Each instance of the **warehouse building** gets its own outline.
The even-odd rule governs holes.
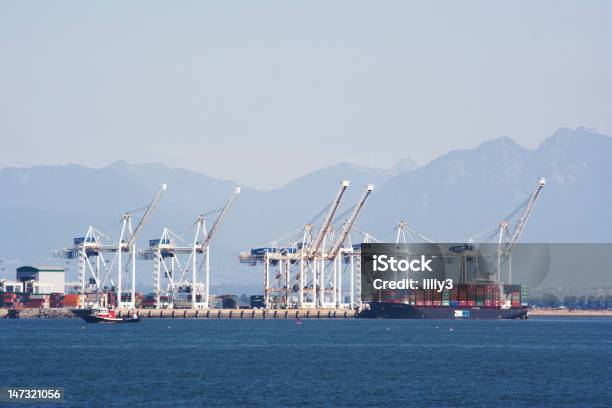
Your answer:
[[[48,266],[23,266],[16,269],[16,280],[22,282],[25,293],[26,292],[37,294],[64,293],[65,279],[65,273],[64,268]]]

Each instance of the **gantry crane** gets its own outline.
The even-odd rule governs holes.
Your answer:
[[[347,179],[340,182],[340,187],[333,200],[318,232],[311,244],[307,248],[307,255],[306,260],[311,263],[308,267],[312,268],[313,274],[313,288],[312,292],[313,298],[313,303],[317,305],[317,292],[319,292],[318,303],[323,303],[325,290],[325,258],[323,254],[326,239],[331,232],[330,227],[332,223],[343,196],[350,183]]]
[[[336,238],[333,224],[342,198],[350,183],[346,180],[341,182],[340,187],[329,205],[308,223],[287,235],[290,239],[281,238],[273,240],[272,246],[254,248],[240,254],[240,262],[252,265],[262,263],[264,267],[264,302],[267,308],[276,307],[312,307],[323,306],[330,303],[325,301],[326,293],[335,293],[334,304],[338,304],[338,284],[331,283],[333,288],[326,290],[326,263],[333,265],[330,261],[345,257],[352,259],[357,252],[345,253],[342,248],[367,198],[373,189],[373,186],[368,186],[365,193],[352,210],[351,216],[343,226],[340,234]],[[314,222],[325,214],[320,227],[315,234]],[[278,267],[278,272],[272,277],[276,278],[270,285],[271,267]],[[299,267],[297,272],[291,270],[295,264]],[[351,264],[351,272],[353,262],[346,262]],[[334,255],[330,258],[331,250]],[[338,267],[337,274],[341,273]]]
[[[167,184],[162,184],[160,188],[146,208],[144,213],[137,225],[136,229],[132,229],[132,215],[129,211],[123,215],[122,228],[118,246],[117,257],[118,271],[117,294],[117,303],[119,308],[135,308],[136,265],[136,241],[143,228],[149,220],[161,197],[167,188]],[[131,279],[130,302],[124,302],[122,298],[122,257],[121,255],[124,251],[129,253],[128,263],[130,264],[131,274]],[[127,242],[123,240],[127,237]]]
[[[105,286],[108,278],[110,267],[108,262],[104,258],[103,253],[116,253],[117,249],[116,245],[108,243],[110,238],[90,224],[84,236],[73,238],[73,247],[53,251],[54,256],[63,258],[68,260],[77,258],[79,278],[78,280],[81,293],[81,305],[84,307],[86,303],[85,293],[96,293]],[[114,286],[114,281],[109,283]]]
[[[71,259],[78,258],[79,268],[79,279],[81,283],[81,306],[86,307],[86,294],[88,290],[95,291],[96,296],[109,280],[112,286],[116,285],[117,307],[124,307],[133,308],[135,304],[135,270],[136,240],[142,229],[149,219],[163,193],[168,187],[163,183],[148,206],[144,207],[145,212],[139,222],[136,229],[132,229],[132,216],[131,212],[124,213],[121,220],[121,233],[117,242],[109,243],[110,238],[92,226],[89,226],[85,236],[74,238],[72,247],[54,251],[55,256]],[[128,261],[131,265],[131,282],[130,301],[123,302],[122,290],[123,282],[123,270],[122,255],[123,251],[129,253],[130,257]],[[117,268],[116,283],[110,276],[113,267]],[[110,262],[104,259],[103,253],[115,254]],[[86,286],[88,271],[91,273],[93,282]],[[103,278],[102,272],[107,272]],[[93,264],[90,258],[94,258]]]
[[[334,245],[330,251],[327,255],[327,259],[336,259],[337,255],[344,243],[353,226],[364,206],[366,201],[374,189],[374,185],[368,184],[364,192],[358,201],[354,208],[352,213],[343,225],[343,227],[338,238],[336,240]]]
[[[215,234],[240,191],[237,186],[223,208],[198,216],[195,223],[195,234],[191,246],[180,246],[176,242],[183,239],[165,227],[160,238],[149,241],[150,247],[138,253],[140,258],[154,261],[154,279],[156,307],[161,308],[161,271],[162,267],[169,282],[167,290],[172,296],[169,307],[179,307],[188,304],[194,308],[209,308],[210,287],[210,244]],[[220,212],[211,228],[207,232],[206,223],[207,215]],[[197,276],[198,264],[205,269],[204,283],[200,283]],[[191,270],[191,282],[186,278],[190,268]],[[170,265],[166,264],[165,258],[170,258]],[[184,295],[185,299],[179,297]]]
[[[330,251],[327,255],[327,258],[333,262],[333,302],[335,307],[338,307],[342,301],[342,275],[341,271],[342,265],[342,261],[341,250],[360,213],[364,206],[366,201],[374,189],[374,185],[368,184],[364,192],[355,206],[351,215],[344,223],[341,231]],[[350,280],[350,293],[353,297],[354,277],[353,269],[351,269]],[[351,244],[349,247],[351,253],[354,250]]]
[[[325,237],[328,232],[331,223],[340,204],[342,198],[345,192],[349,185],[349,181],[343,180],[339,189],[333,201],[319,231],[318,232],[312,244],[308,249],[308,257],[311,258],[315,257],[321,246]]]
[[[510,223],[507,219],[501,221],[499,225],[499,231],[497,255],[497,281],[501,283],[501,268],[503,260],[507,260],[508,264],[508,283],[511,284],[512,280],[511,255],[513,249],[519,240],[530,217],[533,212],[535,205],[540,193],[546,182],[545,177],[540,177],[538,181],[535,189],[526,201],[513,212],[513,215],[522,208],[522,212],[511,234],[509,233]]]
[[[233,203],[236,197],[241,191],[240,187],[236,187],[234,191],[217,217],[215,221],[202,242],[198,245],[197,239],[194,240],[194,248],[192,270],[193,293],[192,298],[194,309],[196,306],[196,294],[195,292],[197,279],[195,257],[196,252],[205,254],[205,298],[203,307],[209,308],[210,286],[210,244],[214,235],[220,226],[223,220]],[[205,224],[205,219],[202,215],[199,219],[198,229],[205,233],[206,229]]]

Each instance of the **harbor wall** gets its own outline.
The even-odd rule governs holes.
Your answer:
[[[344,319],[357,317],[357,312],[352,309],[276,309],[272,310],[258,309],[139,309],[138,313],[141,318],[174,318],[178,319],[183,318],[212,319],[264,319],[308,319],[312,318],[319,319]],[[119,311],[120,315],[125,315],[127,311]]]
[[[352,309],[280,309],[276,310],[254,309],[137,309],[138,315],[143,319],[153,318],[184,319],[296,319],[345,319],[357,317],[357,312]],[[0,318],[74,318],[76,317],[68,308],[44,309],[26,309],[14,310],[0,309]],[[131,311],[126,309],[118,311],[118,317],[125,316]]]
[[[352,309],[279,309],[273,310],[255,309],[137,309],[139,316],[144,319],[150,318],[179,319],[290,319],[348,319],[357,317],[357,312]],[[67,308],[60,308],[48,309],[38,308],[36,309],[22,309],[18,310],[0,309],[0,319],[5,318],[73,318],[77,317]],[[612,318],[612,310],[565,310],[529,309],[528,317],[585,318],[591,318],[595,317]],[[126,315],[129,310],[123,310],[118,313]]]

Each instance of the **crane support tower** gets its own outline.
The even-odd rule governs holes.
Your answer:
[[[139,258],[146,260],[152,260],[154,266],[155,308],[181,308],[208,309],[210,302],[210,244],[235,199],[241,190],[237,186],[222,209],[198,216],[194,224],[195,228],[195,233],[190,245],[179,245],[183,238],[166,228],[162,232],[160,238],[149,240],[149,248],[139,252]],[[219,212],[217,217],[209,230],[207,230],[206,223],[207,216]],[[162,269],[163,276],[168,282],[165,290],[166,298],[162,302]]]
[[[511,261],[512,251],[519,240],[534,209],[537,200],[546,182],[545,177],[540,177],[536,185],[535,189],[526,201],[516,209],[514,213],[518,212],[522,208],[522,212],[511,233],[510,232],[511,225],[507,219],[501,221],[499,225],[499,231],[497,257],[497,281],[501,284],[501,271],[503,263],[507,263],[508,273],[508,284],[512,283],[512,272]]]
[[[338,230],[334,225],[340,217],[336,216],[343,197],[349,185],[349,181],[343,180],[337,192],[328,207],[319,214],[326,214],[317,230],[314,225],[315,220],[292,232],[289,240],[274,240],[270,246],[252,248],[249,252],[240,253],[240,262],[252,265],[263,264],[263,294],[265,308],[357,307],[360,303],[360,285],[359,278],[360,258],[360,244],[353,245],[349,235],[356,230],[354,225],[374,187],[367,184],[365,191],[353,208],[349,217]],[[342,277],[348,273],[349,288],[343,289],[346,285]],[[365,239],[358,242],[367,242],[369,236],[365,233]],[[348,291],[348,301],[344,298]]]
[[[55,256],[67,259],[78,259],[79,280],[81,284],[81,307],[92,306],[98,302],[99,292],[109,285],[114,289],[116,299],[113,303],[120,308],[135,308],[136,268],[136,241],[143,228],[149,220],[162,195],[167,190],[167,184],[162,184],[150,203],[145,207],[145,211],[136,228],[132,227],[132,215],[130,211],[123,214],[120,222],[121,228],[118,240],[113,242],[108,236],[90,225],[84,236],[74,238],[72,247],[54,251]],[[131,272],[129,297],[123,293],[124,270],[128,270],[128,265]],[[95,293],[96,301],[86,302],[86,293]],[[127,264],[123,264],[123,253],[128,255]],[[115,280],[111,277],[114,269],[116,271]],[[104,254],[108,254],[107,259]]]

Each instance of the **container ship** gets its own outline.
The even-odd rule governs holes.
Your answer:
[[[483,284],[459,284],[453,289],[440,292],[433,290],[407,290],[381,291],[378,300],[365,303],[359,314],[359,318],[424,319],[522,319],[527,318],[526,287],[521,285],[499,285],[491,283]]]

